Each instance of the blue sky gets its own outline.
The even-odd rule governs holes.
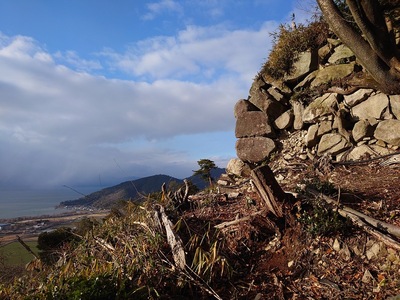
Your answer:
[[[253,79],[267,57],[271,44],[271,33],[282,23],[289,22],[294,11],[298,22],[304,21],[314,1],[228,0],[150,0],[11,0],[0,0],[0,187],[19,185],[35,187],[69,185],[95,185],[101,177],[102,184],[113,184],[132,176],[142,177],[157,174],[166,174],[180,178],[190,176],[197,167],[197,159],[208,158],[214,160],[218,166],[225,167],[230,158],[236,157],[233,108],[237,100],[247,97]]]

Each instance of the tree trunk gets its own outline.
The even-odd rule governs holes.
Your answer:
[[[368,41],[368,42],[351,26],[345,20],[338,8],[332,0],[317,0],[319,6],[327,22],[330,26],[332,30],[341,40],[345,44],[350,48],[363,66],[371,75],[378,84],[382,92],[389,94],[396,94],[400,93],[400,81],[399,62],[395,45],[389,44],[390,39],[382,41],[388,37],[387,28],[384,37],[380,33],[383,29],[381,18],[377,17],[378,11],[371,12],[371,7],[374,8],[377,4],[370,0],[361,1],[364,6],[360,5],[360,1],[354,0],[347,0],[349,7],[356,22]],[[375,23],[368,25],[373,21]]]
[[[276,180],[272,171],[266,164],[265,166],[261,166],[251,171],[251,177],[253,181],[258,193],[265,202],[268,208],[275,216],[279,217],[283,217],[282,207],[282,203],[286,198],[286,194]]]

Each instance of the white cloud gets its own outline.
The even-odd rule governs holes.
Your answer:
[[[69,50],[63,53],[62,52],[58,52],[54,54],[54,57],[58,59],[60,62],[65,63],[69,65],[78,71],[82,71],[87,72],[95,70],[99,70],[102,69],[102,65],[99,61],[91,60],[87,60],[80,58],[78,54],[74,51]]]
[[[209,79],[207,74],[218,74],[222,77],[227,73],[236,73],[247,85],[255,75],[255,70],[259,69],[267,55],[270,46],[269,33],[276,29],[277,23],[268,22],[259,30],[241,30],[229,31],[220,26],[206,27],[189,26],[175,37],[157,37],[146,40],[129,49],[123,55],[110,51],[102,53],[115,61],[115,65],[122,70],[136,76],[153,79],[168,78],[181,79],[188,76],[192,76],[205,80]]]
[[[145,20],[151,20],[155,18],[156,16],[161,14],[166,11],[169,12],[173,12],[182,13],[183,9],[181,5],[176,1],[170,0],[162,0],[158,2],[153,2],[148,4],[147,7],[149,11],[149,12],[144,15],[143,18]]]
[[[103,53],[103,67],[94,60],[83,60],[74,52],[57,53],[53,56],[31,38],[22,36],[8,37],[0,34],[0,145],[0,186],[18,182],[32,185],[80,183],[94,181],[100,176],[107,182],[131,175],[145,176],[157,173],[166,173],[179,177],[189,176],[196,165],[196,159],[203,158],[182,143],[190,143],[191,135],[207,143],[210,134],[215,133],[214,146],[219,142],[217,137],[220,132],[234,132],[233,106],[238,99],[246,97],[253,77],[260,67],[269,46],[269,30],[274,27],[274,23],[267,23],[257,31],[245,30],[230,31],[220,26],[212,27],[188,27],[174,37],[160,37],[143,41],[122,54],[111,50]],[[81,72],[106,67],[107,63],[142,79],[128,80],[112,79]],[[214,158],[218,162],[225,162],[230,153],[221,153]],[[232,153],[234,136],[224,139],[225,143],[232,142]],[[67,59],[69,67],[60,64],[61,59]],[[115,161],[127,172],[122,175]],[[208,149],[208,154],[212,155],[212,149]]]
[[[84,182],[97,177],[96,172],[107,174],[108,178],[117,176],[120,171],[116,169],[113,159],[117,157],[125,162],[130,174],[151,175],[151,171],[170,170],[170,174],[178,174],[184,177],[182,169],[191,170],[191,159],[187,154],[174,150],[172,146],[159,148],[159,141],[164,141],[180,135],[203,134],[209,132],[233,130],[234,122],[232,110],[237,98],[243,91],[237,87],[234,80],[224,79],[207,84],[194,83],[175,80],[160,79],[150,83],[110,79],[74,71],[49,59],[50,55],[36,45],[32,39],[20,37],[10,38],[8,44],[2,44],[0,51],[0,100],[0,141],[3,150],[0,156],[0,183],[9,185],[15,181],[39,185],[37,181],[40,177],[40,182],[49,184],[62,183],[67,184],[72,180]],[[11,49],[19,49],[13,57]],[[130,147],[120,147],[123,143]]]

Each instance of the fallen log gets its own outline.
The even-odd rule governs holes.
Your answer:
[[[358,217],[379,230],[383,231],[392,235],[398,238],[400,238],[400,227],[378,220],[375,219],[371,217],[349,207],[341,205],[340,208],[345,211],[354,215],[358,216]],[[327,196],[322,194],[318,194],[318,192],[314,190],[310,189],[307,190],[315,196],[317,196],[318,195],[326,201],[327,203],[335,205],[337,204],[337,200],[335,200]]]
[[[230,226],[235,225],[239,223],[244,222],[251,220],[251,218],[262,213],[264,213],[264,211],[259,211],[255,213],[245,217],[237,219],[231,221],[227,221],[216,225],[213,227],[217,229],[222,229]]]
[[[186,261],[183,245],[181,238],[177,235],[173,229],[173,225],[166,214],[163,206],[157,205],[155,209],[160,216],[166,232],[167,236],[167,241],[170,246],[175,264],[181,270],[185,269]]]
[[[375,219],[351,208],[341,205],[337,206],[337,211],[342,217],[348,218],[355,224],[365,231],[384,243],[388,246],[396,250],[400,250],[400,243],[384,233],[387,233],[393,236],[399,237],[400,232],[400,228],[394,225],[383,222]],[[337,205],[337,200],[331,198],[316,191],[309,188],[305,190],[310,193],[316,197],[320,197],[329,204]]]

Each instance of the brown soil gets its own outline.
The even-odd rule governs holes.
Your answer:
[[[207,224],[215,225],[249,216],[253,216],[248,220],[227,226],[218,232],[225,244],[221,251],[228,259],[234,271],[232,276],[229,280],[216,283],[216,290],[223,299],[386,299],[400,294],[400,253],[388,247],[354,225],[347,227],[346,232],[332,232],[325,235],[312,235],[300,220],[301,215],[310,209],[307,197],[301,196],[292,203],[285,203],[285,220],[279,220],[265,210],[265,206],[257,193],[252,190],[251,183],[247,182],[241,185],[240,196],[234,199],[227,198],[223,194],[207,195],[202,198],[209,202],[205,204],[198,199],[196,208],[183,212],[186,222],[199,230]],[[280,182],[285,191],[295,191],[299,185],[310,179],[316,179],[333,183],[337,191],[333,198],[338,199],[341,205],[345,205],[385,222],[400,226],[400,168],[379,165],[379,160],[361,165],[336,165],[326,164],[324,170],[319,169],[309,160],[295,159],[289,163],[282,164],[282,158],[278,158],[270,164],[276,175],[283,174],[286,179]],[[371,255],[373,246],[378,249],[376,254]]]

